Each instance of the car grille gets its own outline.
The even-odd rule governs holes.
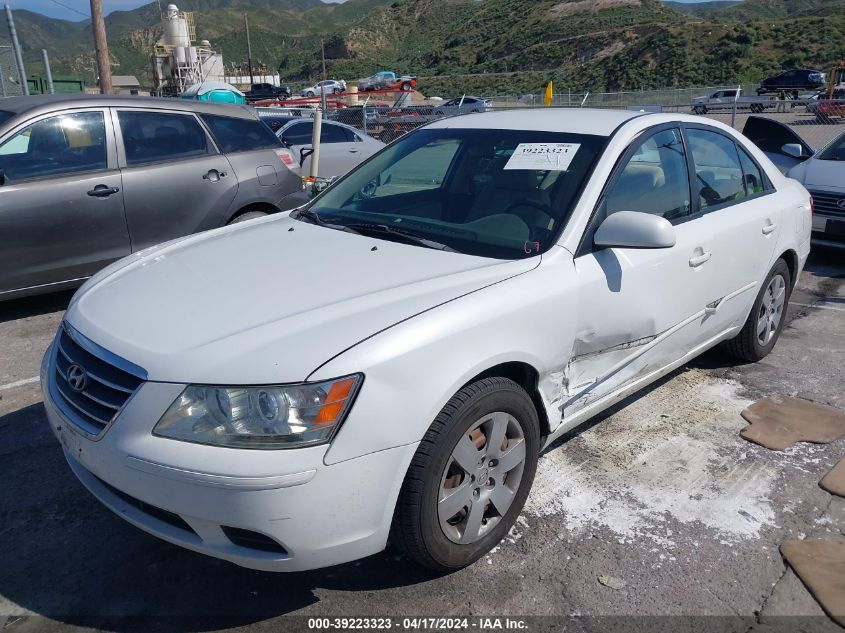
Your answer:
[[[838,206],[841,203],[845,205],[845,195],[810,191],[817,212],[845,217],[845,206]]]
[[[63,325],[56,341],[54,376],[54,398],[74,424],[89,435],[99,435],[112,421],[144,381],[142,377],[120,368],[83,347]],[[92,345],[87,347],[97,349]]]

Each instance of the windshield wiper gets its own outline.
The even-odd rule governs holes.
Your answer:
[[[309,220],[313,223],[318,225],[322,225],[326,224],[325,221],[320,218],[317,213],[309,208],[301,208],[296,211],[296,217],[293,219],[304,219]]]
[[[393,227],[385,224],[367,223],[351,223],[349,224],[343,224],[344,227],[362,235],[378,236],[399,241],[404,241],[411,244],[442,251],[453,252],[459,252],[445,244],[423,237],[415,233],[402,228]]]

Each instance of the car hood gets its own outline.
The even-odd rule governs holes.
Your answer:
[[[822,160],[811,158],[791,170],[788,175],[798,180],[808,188],[820,188],[826,190],[845,191],[845,162],[837,161]]]
[[[83,287],[69,308],[65,319],[77,330],[111,352],[146,369],[149,380],[220,384],[252,384],[302,381],[320,365],[368,337],[434,307],[536,267],[540,258],[505,261],[446,252],[365,237],[277,216],[204,233],[132,256],[110,267]]]

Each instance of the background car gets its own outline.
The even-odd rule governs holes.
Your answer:
[[[158,243],[200,231],[301,205],[301,179],[283,163],[282,156],[290,153],[247,107],[182,100],[133,97],[90,97],[75,95],[6,98],[0,102],[0,281],[0,300],[74,286],[115,260]]]
[[[344,174],[380,150],[385,144],[350,126],[324,119],[321,125],[321,140],[318,178],[328,179]],[[307,150],[312,147],[313,127],[313,119],[298,119],[290,121],[280,128],[276,133],[281,142],[292,152],[296,162],[292,169],[303,176],[310,175],[311,158]]]
[[[810,193],[814,203],[814,211],[812,223],[812,236],[814,243],[845,249],[845,133],[841,134],[816,153],[788,126],[767,119],[752,117],[745,126],[744,134],[764,151],[787,176],[801,182]]]
[[[319,96],[323,94],[336,94],[346,92],[346,82],[342,80],[326,80],[304,89],[300,92],[300,96],[307,97],[312,97]]]
[[[292,93],[290,87],[286,85],[277,86],[267,83],[258,83],[252,85],[252,89],[243,94],[247,102],[255,102],[265,100],[281,99],[282,100],[289,99]]]
[[[448,101],[434,108],[434,114],[439,115],[451,115],[484,112],[489,110],[493,107],[491,100],[473,96],[462,96]]]
[[[417,82],[416,76],[404,75],[400,76],[391,71],[381,71],[369,77],[358,81],[358,89],[363,92],[381,90],[395,90],[410,91],[416,88]]]
[[[764,79],[761,83],[757,91],[759,95],[776,92],[784,90],[793,93],[793,98],[797,98],[799,91],[819,90],[824,88],[826,84],[826,77],[824,73],[820,71],[811,69],[790,69]]]

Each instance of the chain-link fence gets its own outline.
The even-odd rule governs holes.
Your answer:
[[[830,100],[825,95],[757,94],[754,86],[726,87],[689,88],[615,93],[558,93],[552,96],[551,107],[563,110],[582,107],[637,110],[694,114],[720,121],[742,132],[749,116],[760,116],[778,121],[793,128],[811,147],[818,149],[845,130],[845,88],[837,87]],[[448,116],[507,110],[527,110],[546,107],[543,95],[475,97],[466,96],[448,101],[423,100],[412,101],[408,93],[383,92],[375,95],[333,95],[325,104],[326,119],[349,125],[381,141],[387,143],[427,123]],[[306,99],[285,102],[283,107],[259,107],[262,117],[313,116],[314,108],[320,105],[320,99]]]
[[[18,77],[18,73],[13,50],[10,44],[7,40],[0,38],[0,98],[21,95],[22,91]]]

